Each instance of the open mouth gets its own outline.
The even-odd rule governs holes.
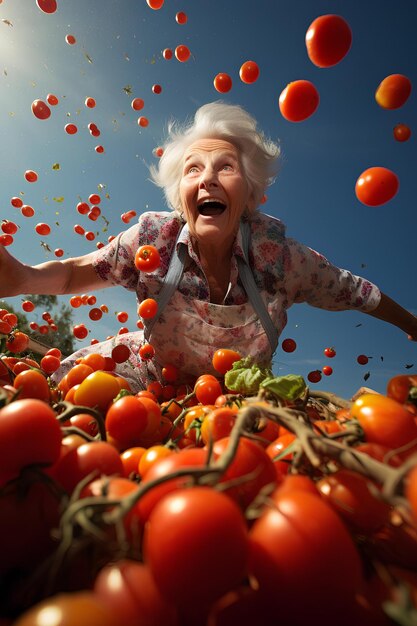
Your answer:
[[[198,204],[197,208],[200,215],[205,216],[215,216],[220,215],[224,212],[226,208],[226,204],[220,201],[216,200],[206,200]]]

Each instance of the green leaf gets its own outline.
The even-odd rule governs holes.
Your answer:
[[[235,391],[244,395],[253,395],[258,392],[260,384],[266,379],[272,376],[272,372],[270,368],[261,368],[257,365],[253,363],[251,357],[247,357],[233,363],[232,369],[225,374],[225,386],[232,391]]]
[[[294,400],[300,397],[304,394],[306,388],[306,384],[302,376],[296,375],[287,375],[284,376],[268,378],[260,384],[261,388],[268,391],[285,400]]]

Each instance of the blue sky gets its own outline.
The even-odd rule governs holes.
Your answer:
[[[164,210],[163,194],[148,180],[148,165],[155,160],[152,150],[163,141],[168,120],[191,117],[200,104],[219,99],[245,106],[258,120],[262,129],[282,146],[282,168],[276,183],[269,189],[265,212],[283,219],[289,235],[321,252],[337,265],[369,278],[406,308],[417,313],[414,272],[417,265],[415,234],[417,203],[416,148],[417,112],[415,91],[401,110],[382,110],[374,100],[375,89],[386,75],[402,72],[416,85],[417,49],[413,0],[386,1],[264,0],[167,0],[160,11],[150,9],[145,0],[58,0],[58,10],[50,16],[40,11],[34,0],[4,0],[0,4],[0,128],[0,218],[16,221],[20,228],[9,251],[30,265],[55,258],[42,247],[63,248],[67,257],[95,250],[95,243],[125,228],[119,216],[126,211]],[[290,355],[278,348],[273,366],[277,374],[295,373],[306,376],[310,370],[331,364],[335,372],[316,386],[349,398],[363,383],[382,393],[390,376],[417,370],[417,347],[398,329],[358,312],[332,313],[297,304],[289,310],[288,324],[281,338],[293,337],[299,347]],[[342,62],[332,68],[319,69],[308,60],[304,40],[308,26],[318,15],[337,13],[349,21],[353,36],[352,49]],[[354,193],[355,182],[363,170],[376,165],[391,168],[401,180],[398,195],[384,206],[372,208],[360,204]],[[118,287],[96,293],[98,304],[106,303],[110,312],[99,322],[90,322],[86,306],[76,312],[77,321],[85,321],[93,336],[101,340],[119,329],[114,312],[129,311],[128,328],[135,329],[136,308],[133,294]],[[313,117],[296,124],[286,121],[279,112],[278,97],[290,80],[312,80],[320,94],[320,105]],[[103,218],[94,223],[76,212],[76,203],[99,191]],[[31,113],[31,102],[50,93],[60,98],[49,119],[40,121]],[[239,68],[246,59],[258,62],[261,77],[250,86],[239,81]],[[187,63],[163,59],[161,50],[186,43],[193,54]],[[213,89],[213,77],[219,72],[229,72],[233,81],[232,91],[221,96]],[[149,126],[141,129],[130,103],[133,97],[143,97]],[[11,196],[19,196],[37,212],[32,219],[22,217],[10,203]],[[414,134],[408,142],[396,143],[391,129],[399,122],[408,124]],[[95,242],[89,242],[72,231],[76,222],[98,234]],[[33,229],[37,222],[49,222],[53,233],[40,238]],[[26,169],[36,170],[40,179],[31,185],[23,178]],[[91,137],[86,126],[94,121],[102,132],[99,140]],[[188,23],[179,26],[174,18],[178,10],[187,13]],[[325,347],[334,346],[338,355],[330,361],[322,354]],[[70,121],[78,126],[77,135],[67,135],[63,127]],[[87,95],[96,98],[97,106],[90,110],[83,104]],[[371,357],[367,366],[356,364],[359,353]],[[75,35],[77,43],[71,47],[64,39],[67,34]],[[162,86],[162,94],[151,93],[155,82]],[[100,142],[105,148],[104,154],[97,154],[94,148]],[[18,306],[21,297],[9,301]]]

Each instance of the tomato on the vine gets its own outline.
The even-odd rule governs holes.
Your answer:
[[[147,410],[139,397],[130,395],[121,398],[112,403],[106,413],[106,430],[111,437],[116,440],[119,445],[123,449],[139,445],[141,435],[147,426]]]
[[[222,394],[222,388],[219,381],[212,375],[207,374],[205,375],[201,375],[197,380],[194,387],[194,391],[199,402],[205,405],[214,403],[218,396]]]
[[[118,394],[120,390],[119,384],[113,375],[104,371],[92,371],[87,377],[83,379],[75,393],[75,403],[83,406],[94,407],[96,406],[104,412],[111,402]]]
[[[40,370],[29,369],[19,373],[16,377],[13,384],[14,384],[15,388],[19,390],[19,399],[31,398],[32,399],[36,398],[45,402],[48,402],[50,398],[50,391],[48,382],[45,376]]]
[[[247,572],[248,534],[244,516],[234,502],[226,495],[212,488],[198,486],[185,489],[180,489],[166,496],[155,506],[144,529],[144,561],[148,564],[162,595],[179,606],[195,607],[210,603],[241,583]]]
[[[417,388],[417,374],[404,374],[395,376],[390,379],[387,384],[387,396],[401,403],[405,403],[409,400],[409,396],[410,392],[413,387]]]
[[[412,415],[404,405],[391,398],[383,395],[367,393],[362,395],[352,404],[350,412],[352,418],[358,420],[364,431],[366,441],[378,443],[394,449],[401,448],[417,439],[417,424]],[[407,456],[413,453],[416,448],[416,444],[401,454]]]

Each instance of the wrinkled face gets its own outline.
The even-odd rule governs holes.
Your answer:
[[[201,139],[190,145],[184,155],[182,177],[180,183],[180,193],[182,209],[192,235],[201,243],[226,243],[230,246],[237,231],[242,212],[250,203],[248,184],[243,173],[237,148],[230,142],[220,139]]]

